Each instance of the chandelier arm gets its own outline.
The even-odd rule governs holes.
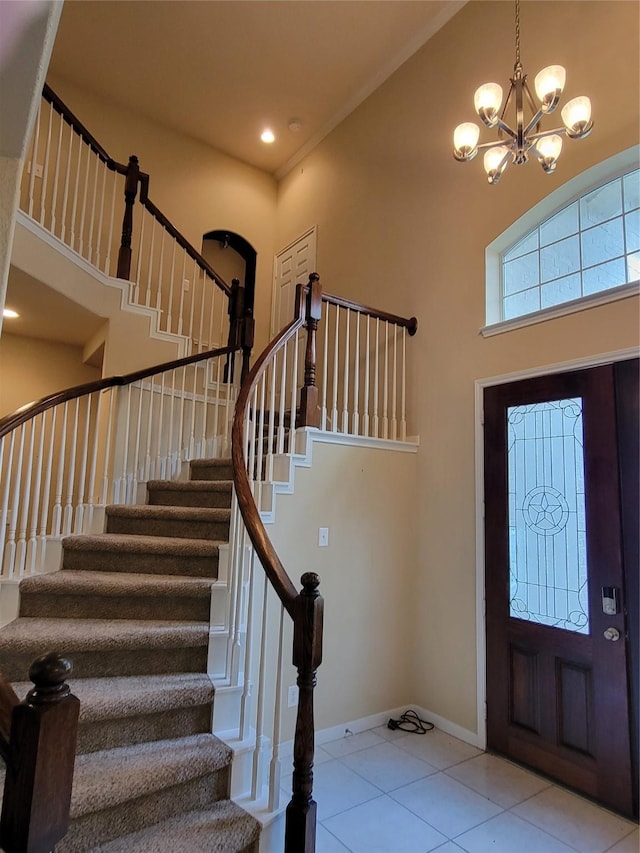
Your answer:
[[[560,128],[555,128],[528,135],[528,140],[530,140],[532,144],[539,139],[549,136],[554,135],[567,135],[567,130],[565,126]]]
[[[517,140],[517,133],[507,124],[500,118],[498,118],[494,126],[498,127],[511,137],[513,140]],[[500,141],[495,144],[503,144],[503,141]]]
[[[485,150],[502,146],[508,147],[511,153],[513,149],[513,146],[508,144],[503,140],[497,140],[493,142],[482,143],[476,146],[476,151]]]

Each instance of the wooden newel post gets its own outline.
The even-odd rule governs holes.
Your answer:
[[[319,274],[313,272],[309,278],[309,283],[306,298],[306,314],[305,327],[307,331],[307,338],[305,356],[305,364],[304,385],[301,390],[300,408],[295,427],[305,426],[320,427],[321,413],[318,404],[318,389],[316,385],[316,334],[322,310],[322,293]]]
[[[68,828],[80,702],[71,693],[66,681],[72,669],[71,663],[56,653],[50,653],[34,661],[28,675],[35,685],[24,701],[13,709],[4,796],[0,821],[0,844],[5,853],[48,853],[66,833]]]
[[[130,155],[125,182],[125,209],[123,219],[121,243],[118,255],[117,277],[122,279],[129,280],[131,267],[131,259],[132,255],[131,246],[133,226],[133,209],[138,187],[140,170],[137,156]]]
[[[229,335],[227,339],[227,345],[230,350],[240,346],[240,322],[239,318],[242,312],[242,307],[244,303],[244,287],[240,287],[240,278],[235,278],[231,280],[231,292],[229,295],[229,304],[227,308],[227,313],[229,316]],[[227,362],[224,367],[223,382],[233,382],[233,373],[234,357],[231,352],[227,357]]]
[[[254,343],[255,325],[252,308],[245,306],[244,315],[242,319],[242,329],[241,334],[242,350],[243,354],[242,363],[241,382],[244,382],[250,370],[250,358]]]
[[[298,672],[297,682],[299,693],[294,749],[294,764],[292,788],[292,798],[286,810],[285,853],[314,853],[315,849],[317,803],[312,799],[313,787],[314,731],[313,692],[316,682],[316,671],[322,661],[323,600],[318,591],[319,581],[317,574],[310,572],[304,574],[301,579],[303,587],[295,602],[293,660]]]

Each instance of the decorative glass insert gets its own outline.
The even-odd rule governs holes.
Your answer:
[[[587,586],[586,537],[582,404],[582,398],[559,400],[509,408],[507,412],[508,434],[508,476],[510,616],[584,634],[589,634]]]
[[[589,192],[541,223],[502,255],[501,264],[502,320],[511,319],[610,289],[637,280],[639,276],[640,228],[640,170],[636,169]]]

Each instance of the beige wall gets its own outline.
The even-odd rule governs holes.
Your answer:
[[[50,77],[47,81],[114,159],[126,163],[130,154],[138,155],[141,169],[150,175],[149,196],[197,250],[201,250],[203,235],[211,230],[226,229],[242,235],[257,251],[256,289],[256,345],[258,353],[266,346],[270,316],[277,187],[273,177],[199,142],[116,106],[103,99],[97,99],[64,80]]]
[[[284,245],[310,220],[318,223],[318,266],[325,288],[420,320],[418,333],[408,347],[414,376],[419,369],[420,380],[412,383],[413,426],[421,437],[415,498],[418,518],[413,534],[419,559],[407,574],[412,594],[403,617],[414,626],[408,695],[413,701],[472,731],[476,731],[476,561],[474,437],[474,380],[632,346],[638,342],[638,304],[634,298],[486,339],[480,337],[485,305],[484,254],[486,246],[529,208],[562,183],[592,165],[638,142],[638,4],[610,1],[521,4],[522,60],[533,77],[542,66],[558,62],[567,66],[566,99],[584,93],[592,98],[596,128],[587,140],[566,142],[555,176],[546,176],[535,162],[509,168],[496,188],[487,184],[480,157],[470,164],[456,164],[451,153],[453,127],[473,117],[473,92],[480,83],[494,79],[506,86],[513,67],[513,15],[510,3],[471,2],[280,183],[276,245]],[[375,638],[379,627],[373,619],[366,631]]]
[[[82,348],[64,344],[8,334],[5,330],[0,341],[0,417],[14,412],[18,407],[65,388],[94,381],[101,378],[100,370],[82,363]]]
[[[267,530],[283,563],[298,589],[302,573],[315,570],[320,578],[320,591],[325,600],[323,661],[318,673],[316,696],[316,728],[322,729],[402,706],[415,700],[411,690],[409,645],[412,627],[405,617],[413,594],[412,577],[417,556],[415,530],[416,454],[330,445],[317,442],[313,446],[313,468],[295,470],[295,495],[277,495],[276,523]],[[318,548],[318,527],[329,527],[329,547]]]

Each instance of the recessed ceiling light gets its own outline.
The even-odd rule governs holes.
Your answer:
[[[291,132],[299,132],[302,127],[302,123],[300,119],[296,118],[292,118],[288,123],[288,127]]]
[[[15,311],[11,309],[7,308],[3,308],[3,317],[6,318],[11,318],[11,319],[19,317],[19,314]]]
[[[265,129],[262,133],[260,139],[265,143],[269,144],[275,142],[275,137],[274,132],[269,129]]]

